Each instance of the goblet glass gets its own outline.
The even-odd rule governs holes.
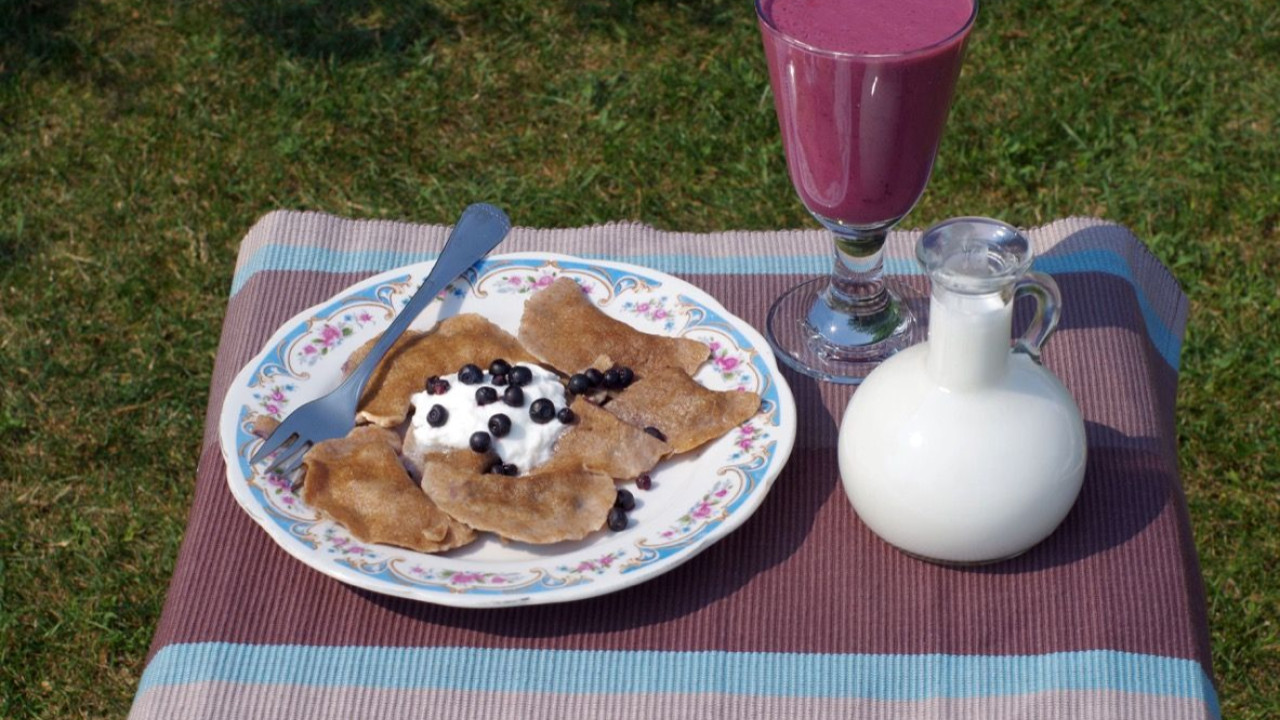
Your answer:
[[[767,318],[767,337],[782,362],[808,375],[835,382],[858,383],[882,360],[913,342],[914,316],[898,295],[885,285],[882,250],[889,230],[912,210],[928,183],[961,66],[964,46],[977,12],[976,0],[755,0],[789,175],[796,191],[811,214],[833,234],[834,260],[831,274],[799,284],[774,301]]]

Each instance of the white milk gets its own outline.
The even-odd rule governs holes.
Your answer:
[[[1048,536],[1069,512],[1081,487],[1085,466],[1085,428],[1072,397],[1058,379],[1024,354],[1011,353],[1010,332],[1012,305],[998,294],[964,295],[942,290],[931,301],[929,339],[890,358],[872,373],[856,392],[844,415],[839,436],[839,461],[845,489],[862,521],[889,543],[924,558],[956,563],[988,562],[1019,554]]]
[[[969,295],[940,290],[932,293],[930,305],[928,371],[936,381],[947,388],[957,390],[973,389],[996,381],[1005,371],[1011,345],[1012,303],[1004,300],[999,293]]]

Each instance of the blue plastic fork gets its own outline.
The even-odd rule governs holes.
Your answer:
[[[473,204],[463,212],[430,272],[417,291],[380,337],[370,352],[338,388],[299,407],[286,418],[252,455],[250,463],[255,464],[279,450],[267,471],[288,476],[300,467],[307,450],[320,441],[346,436],[354,427],[358,403],[368,380],[384,355],[415,319],[449,283],[481,259],[505,238],[510,228],[510,220],[501,210],[489,204]]]

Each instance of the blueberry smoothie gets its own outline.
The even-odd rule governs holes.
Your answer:
[[[975,14],[975,0],[758,0],[757,7],[789,172],[794,185],[808,209],[827,223],[866,229],[886,227],[906,215],[920,197],[928,181],[961,66],[964,45]]]

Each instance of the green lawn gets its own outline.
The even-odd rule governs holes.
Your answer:
[[[233,0],[212,3],[60,0],[0,1],[0,717],[119,717],[127,711],[157,619],[189,507],[209,379],[238,242],[257,217],[274,208],[318,209],[348,216],[448,222],[473,199],[495,199],[522,225],[575,226],[623,218],[684,230],[811,226],[787,180],[750,2],[609,1]],[[1104,217],[1131,227],[1175,273],[1193,300],[1177,411],[1181,465],[1209,593],[1215,665],[1227,718],[1280,716],[1280,584],[1272,568],[1280,553],[1280,399],[1280,139],[1280,7],[1272,0],[1141,2],[1134,0],[989,1],[982,9],[933,183],[907,224],[920,227],[955,214],[989,214],[1026,226],[1077,213]]]

